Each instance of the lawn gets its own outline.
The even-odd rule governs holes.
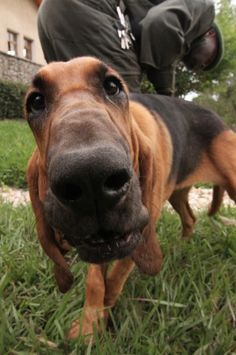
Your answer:
[[[0,204],[0,211],[0,344],[0,354],[97,354],[104,355],[139,354],[144,355],[171,354],[191,355],[210,354],[215,355],[236,354],[236,238],[235,227],[222,225],[217,218],[211,219],[202,214],[198,219],[197,225],[192,239],[188,242],[180,240],[180,224],[177,216],[165,211],[158,226],[162,249],[165,255],[164,267],[157,277],[146,277],[135,270],[128,281],[124,291],[112,313],[111,327],[101,337],[97,337],[93,347],[83,345],[82,338],[70,344],[64,339],[72,320],[81,317],[84,297],[84,285],[86,265],[78,260],[74,262],[72,269],[75,279],[74,287],[64,296],[58,291],[52,274],[52,264],[43,253],[36,239],[33,216],[29,206],[13,209],[9,204]],[[236,209],[224,209],[221,213],[226,216],[236,218]]]
[[[70,256],[74,260],[72,271],[75,277],[74,287],[64,296],[57,289],[52,272],[52,264],[44,254],[37,240],[34,219],[30,206],[13,207],[0,201],[0,354],[26,354],[117,355],[193,355],[219,355],[236,354],[236,238],[235,227],[223,225],[218,217],[209,219],[204,212],[200,215],[192,238],[189,242],[180,240],[180,225],[178,217],[165,210],[158,226],[158,232],[165,257],[161,273],[155,277],[147,277],[135,270],[128,281],[124,291],[111,314],[111,325],[102,336],[96,337],[94,346],[85,346],[81,338],[74,342],[65,341],[72,320],[81,317],[84,298],[84,284],[87,265],[79,261],[73,251]],[[0,121],[0,182],[10,185],[25,187],[25,167],[34,146],[33,136],[24,121]],[[221,214],[230,218],[236,218],[236,208],[221,209]]]
[[[17,187],[26,187],[25,174],[27,162],[33,150],[34,146],[34,139],[32,134],[27,124],[24,120],[2,120],[0,123],[0,184],[3,183],[9,185],[13,185]]]

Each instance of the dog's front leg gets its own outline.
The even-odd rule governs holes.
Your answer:
[[[100,329],[101,331],[102,323],[104,320],[104,308],[105,286],[105,277],[107,266],[105,265],[100,265],[90,264],[89,267],[87,276],[86,281],[85,302],[83,311],[83,315],[82,324],[79,320],[75,320],[72,324],[71,328],[68,335],[68,339],[73,339],[81,335],[87,336],[87,340],[91,340],[93,336],[94,328],[95,327],[99,333]]]
[[[108,317],[108,313],[109,309],[110,308],[114,306],[119,296],[122,292],[124,286],[127,280],[135,265],[135,264],[131,258],[132,257],[126,257],[126,258],[116,261],[109,272],[108,273],[105,280],[106,287],[105,294],[105,312],[106,318]]]

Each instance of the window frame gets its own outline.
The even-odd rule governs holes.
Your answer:
[[[18,56],[18,33],[12,30],[8,29],[7,30],[7,53],[10,55],[14,56]]]
[[[23,58],[27,60],[32,61],[33,59],[33,43],[34,41],[28,37],[24,36],[23,39]],[[28,55],[29,52],[29,57]]]

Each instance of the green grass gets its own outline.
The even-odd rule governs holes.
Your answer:
[[[73,289],[64,295],[59,293],[52,275],[52,264],[43,253],[36,239],[33,216],[30,207],[22,207],[14,209],[8,204],[0,204],[0,354],[58,354],[135,355],[180,354],[213,355],[236,354],[236,238],[235,227],[222,225],[217,218],[211,219],[204,214],[199,217],[192,239],[188,242],[180,240],[180,224],[177,216],[165,211],[158,226],[162,249],[165,256],[164,264],[161,273],[155,277],[149,277],[142,275],[136,270],[131,276],[127,283],[124,291],[112,313],[112,327],[101,336],[96,338],[96,344],[92,347],[83,345],[82,338],[70,343],[64,340],[72,320],[81,317],[84,298],[84,285],[86,265],[80,262],[73,263],[72,270],[76,280]],[[221,211],[225,216],[236,218],[236,209],[225,209]],[[56,349],[42,343],[40,337],[56,343]]]
[[[193,237],[189,242],[179,240],[180,226],[178,217],[165,211],[157,228],[165,258],[161,273],[155,278],[142,275],[136,270],[131,276],[111,315],[111,326],[101,337],[97,337],[94,347],[86,347],[81,339],[68,343],[65,338],[72,320],[81,317],[84,299],[84,285],[87,265],[76,260],[72,267],[75,278],[74,288],[63,296],[57,289],[52,272],[52,265],[41,249],[36,237],[33,214],[29,206],[13,209],[11,205],[0,203],[0,354],[88,354],[108,355],[139,354],[143,355],[174,354],[215,355],[236,354],[236,238],[235,227],[222,225],[218,218],[210,219],[203,214],[198,220]],[[0,182],[25,188],[25,168],[34,146],[32,134],[24,121],[6,121],[0,121]],[[221,211],[225,216],[236,218],[236,209],[225,209]],[[43,344],[41,339],[52,341],[56,346],[55,350],[49,343]],[[71,257],[76,257],[72,252]]]
[[[30,157],[34,147],[34,139],[32,134],[27,124],[24,120],[4,120],[0,122],[0,183],[18,187],[26,187],[25,174],[27,164],[29,157]]]

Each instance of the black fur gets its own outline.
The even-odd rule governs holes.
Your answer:
[[[211,142],[218,134],[227,129],[223,122],[216,114],[209,110],[193,103],[180,99],[171,97],[156,95],[151,95],[131,94],[130,99],[140,103],[151,111],[155,117],[156,112],[164,122],[168,129],[172,138],[173,146],[173,160],[170,179],[174,179],[177,183],[181,183],[187,176],[191,174],[198,165],[203,152],[209,149]]]

